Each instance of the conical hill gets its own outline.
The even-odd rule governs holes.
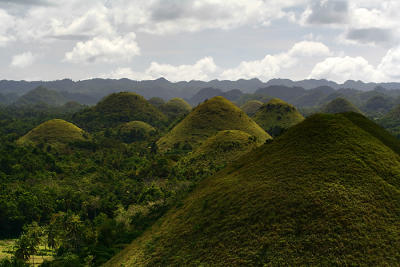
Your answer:
[[[300,113],[294,106],[287,103],[286,102],[276,98],[274,98],[267,103],[262,105],[255,114],[252,118],[266,131],[273,136],[277,136],[281,134],[285,130],[299,123],[305,119]]]
[[[29,144],[37,145],[38,144],[52,145],[65,144],[76,141],[83,141],[87,139],[87,136],[84,131],[75,125],[66,121],[59,119],[52,119],[41,124],[30,131],[25,135],[19,139],[18,139],[17,143],[22,145]]]
[[[166,121],[166,117],[155,107],[148,102],[145,98],[137,94],[129,92],[122,92],[120,93],[114,93],[106,97],[95,106],[74,115],[74,120],[81,126],[90,130],[98,130],[117,126],[130,121],[143,121],[154,126],[160,125]]]
[[[271,142],[260,147],[216,174],[202,181],[181,204],[171,210],[155,225],[109,262],[106,266],[183,266],[187,265],[220,266],[331,266],[335,265],[356,266],[396,266],[400,259],[400,156],[381,141],[379,132],[383,131],[380,127],[367,131],[357,126],[370,124],[361,122],[367,118],[358,117],[357,125],[343,114],[317,114],[308,118]]]
[[[201,143],[221,130],[241,130],[251,135],[256,137],[258,143],[263,143],[267,139],[271,138],[267,133],[241,110],[232,103],[223,97],[218,96],[210,99],[204,102],[197,107],[169,132],[158,141],[157,145],[161,152],[185,146],[190,146],[192,149],[198,147]]]

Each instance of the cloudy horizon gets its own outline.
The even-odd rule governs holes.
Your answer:
[[[172,81],[179,81],[224,79],[231,80],[258,78],[264,82],[277,77],[298,80],[311,78],[331,80],[342,84],[345,80],[361,80],[365,82],[400,82],[400,20],[395,11],[400,9],[400,1],[356,0],[229,0],[225,1],[217,0],[94,0],[85,2],[74,0],[0,0],[0,80],[51,80],[67,78],[78,80],[93,78],[128,78],[136,80],[156,79],[162,77]]]

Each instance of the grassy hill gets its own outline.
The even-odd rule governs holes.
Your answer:
[[[259,146],[254,137],[248,133],[238,130],[227,130],[219,132],[205,141],[194,151],[179,161],[179,165],[186,166],[186,177],[191,176],[199,176],[199,174],[205,175],[213,173],[223,167],[228,163],[232,162]]]
[[[189,103],[187,103],[184,99],[180,98],[173,98],[167,102],[159,107],[160,111],[170,119],[168,120],[174,120],[179,117],[186,115],[192,110],[192,108]]]
[[[362,113],[359,109],[346,99],[341,97],[337,97],[339,98],[334,99],[328,103],[322,108],[321,112],[326,113],[332,114],[348,112],[353,112]]]
[[[18,144],[23,145],[33,144],[34,145],[42,144],[47,145],[51,145],[55,146],[65,144],[76,141],[83,141],[88,139],[84,131],[75,125],[66,121],[59,119],[52,119],[41,124],[30,131],[25,135],[16,141]]]
[[[140,121],[130,121],[132,122],[125,123],[120,126],[118,130],[118,137],[122,140],[127,143],[130,143],[136,141],[140,141],[145,140],[152,136],[156,134],[156,129],[150,125],[144,122]]]
[[[298,111],[295,107],[279,99],[275,98],[266,103],[262,105],[254,115],[252,118],[266,131],[273,136],[277,136],[281,134],[285,130],[300,122],[304,120],[304,118]]]
[[[210,99],[204,102],[197,107],[187,116],[168,133],[160,139],[157,143],[159,150],[164,152],[168,150],[178,148],[184,146],[190,146],[191,148],[195,148],[208,138],[223,130],[241,130],[256,137],[258,143],[262,143],[267,139],[271,138],[267,133],[241,110],[225,98],[218,96]]]
[[[378,121],[378,123],[398,137],[400,136],[400,105],[397,105],[390,111],[381,118]]]
[[[51,106],[59,106],[63,105],[68,102],[68,99],[63,96],[63,95],[56,91],[47,89],[47,88],[40,86],[30,91],[19,98],[17,100],[15,103],[16,106],[32,106],[40,104],[45,104]]]
[[[215,266],[311,266],[353,265],[358,266],[397,265],[400,259],[400,157],[378,137],[370,133],[382,129],[361,116],[356,124],[344,114],[318,114],[310,117],[270,143],[255,150],[215,175],[204,180],[181,204],[169,212],[155,225],[109,262],[105,266],[158,266],[173,265],[177,266],[192,265]],[[375,129],[366,131],[358,125],[369,125]]]
[[[250,117],[254,115],[263,104],[261,101],[255,100],[251,100],[247,102],[240,107],[246,114],[250,116]]]
[[[165,123],[167,119],[160,111],[141,96],[134,93],[126,92],[122,92],[120,93],[114,93],[106,97],[95,106],[87,109],[74,115],[73,120],[82,127],[89,130],[99,130],[101,129],[115,127],[126,122],[138,120],[143,121],[152,125],[155,126]]]

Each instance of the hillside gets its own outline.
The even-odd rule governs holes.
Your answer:
[[[132,122],[125,123],[121,125],[118,129],[118,137],[123,141],[127,143],[130,143],[136,141],[140,141],[145,140],[152,136],[156,133],[156,129],[150,125],[144,122],[140,121],[130,121]]]
[[[216,135],[212,136],[205,141],[193,152],[182,159],[178,164],[191,167],[185,171],[187,176],[194,176],[210,174],[239,158],[259,146],[254,137],[247,133],[239,130],[225,130],[217,133]]]
[[[295,107],[277,98],[271,100],[267,103],[262,105],[258,110],[252,117],[256,122],[259,125],[272,136],[277,136],[281,134],[285,130],[299,123],[305,119],[298,111]]]
[[[241,110],[229,101],[222,97],[218,96],[205,101],[197,107],[168,133],[160,139],[157,143],[159,149],[164,152],[168,150],[179,148],[184,146],[194,148],[198,147],[201,143],[221,130],[241,130],[257,138],[257,142],[262,143],[267,139],[271,138],[267,133]]]
[[[255,100],[251,100],[247,102],[240,107],[249,117],[253,116],[263,104],[261,101]]]
[[[340,97],[334,99],[325,105],[321,110],[321,112],[331,114],[350,112],[362,113],[359,109],[350,102],[344,98]]]
[[[63,95],[56,91],[47,89],[47,88],[40,86],[19,97],[15,103],[16,106],[32,106],[40,104],[45,104],[51,106],[59,106],[63,105],[68,102],[68,99],[63,96]]]
[[[180,98],[173,98],[167,102],[166,103],[159,106],[160,111],[165,115],[167,116],[169,120],[173,120],[180,117],[188,114],[192,109],[192,108],[189,103],[187,103],[184,99]]]
[[[359,127],[343,115],[318,114],[291,128],[282,136],[254,151],[215,175],[206,179],[179,205],[168,213],[155,225],[109,262],[105,266],[158,266],[173,265],[177,266],[192,265],[217,266],[305,266],[360,265],[370,266],[383,265],[392,266],[398,264],[400,256],[400,157],[378,139]]]
[[[62,144],[67,144],[71,142],[78,141],[82,141],[87,140],[87,136],[83,130],[73,124],[63,120],[59,119],[55,119],[44,122],[30,131],[25,135],[19,139],[18,139],[17,143],[21,145],[27,145],[31,144],[36,145],[40,144],[47,145],[51,145],[56,146]]]
[[[141,96],[134,93],[124,92],[112,94],[106,97],[95,106],[78,113],[74,114],[73,120],[79,125],[84,128],[92,131],[106,128],[115,127],[126,122],[138,120],[148,123],[154,126],[161,125],[168,119],[160,111]]]

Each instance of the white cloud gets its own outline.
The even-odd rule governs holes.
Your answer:
[[[241,62],[237,67],[223,71],[221,75],[222,79],[255,78],[266,80],[273,78],[280,72],[282,68],[289,68],[294,66],[298,63],[300,59],[307,57],[325,57],[331,55],[329,48],[325,45],[319,42],[305,41],[297,43],[287,52],[274,55],[266,55],[262,60],[248,61]]]
[[[129,61],[135,56],[140,55],[140,50],[138,45],[136,41],[136,36],[133,32],[124,36],[112,37],[111,38],[105,37],[96,37],[88,41],[84,42],[78,42],[73,49],[73,50],[65,54],[64,60],[68,62],[75,63],[83,63],[106,62],[110,62]]]
[[[36,56],[30,52],[27,52],[13,56],[12,61],[10,65],[11,67],[20,68],[24,68],[32,65],[34,62],[36,58]]]
[[[382,60],[378,66],[378,70],[383,73],[384,73],[387,78],[387,80],[391,80],[400,81],[400,46],[399,46],[389,50]]]
[[[315,66],[311,72],[309,78],[322,79],[327,79],[335,81],[342,83],[348,80],[361,80],[371,82],[379,82],[385,80],[385,75],[380,71],[370,64],[367,60],[362,57],[352,57],[346,56],[344,57],[332,57],[328,58],[321,62],[315,65]]]

